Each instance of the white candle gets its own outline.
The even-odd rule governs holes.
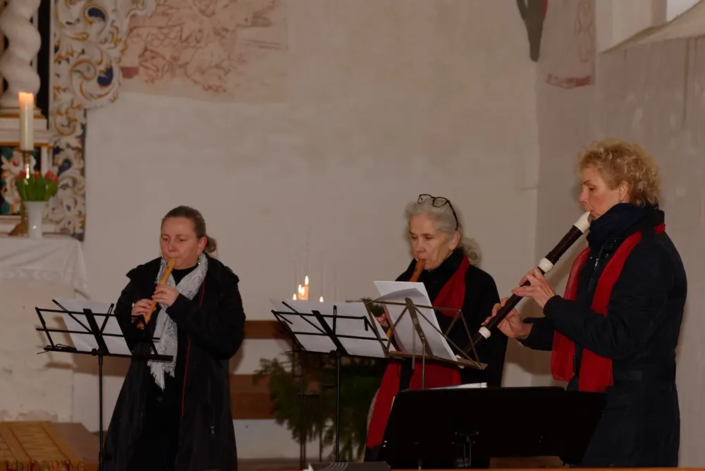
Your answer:
[[[21,92],[19,94],[20,122],[20,150],[33,150],[34,146],[33,135],[34,101],[34,94]]]

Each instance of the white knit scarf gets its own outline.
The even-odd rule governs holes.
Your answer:
[[[157,316],[157,321],[154,336],[161,339],[154,344],[159,355],[169,355],[173,357],[170,362],[150,360],[148,362],[151,372],[157,385],[163,390],[165,386],[165,373],[174,377],[175,366],[178,347],[177,325],[166,312],[168,306],[159,303],[160,309]],[[206,276],[208,268],[208,260],[204,254],[200,254],[197,267],[185,276],[176,287],[172,273],[168,278],[167,285],[174,287],[184,296],[191,300],[199,290]],[[157,281],[161,279],[167,263],[162,259]]]

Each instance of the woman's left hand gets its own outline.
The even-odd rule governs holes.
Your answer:
[[[167,306],[171,306],[175,301],[179,295],[179,291],[175,288],[171,286],[166,285],[156,287],[155,293],[152,298],[155,301],[160,304],[163,304]]]
[[[543,309],[548,300],[555,296],[556,294],[553,288],[547,281],[542,273],[538,268],[534,268],[522,279],[520,284],[522,284],[526,281],[529,281],[530,286],[521,286],[513,290],[512,293],[522,297],[530,297]]]

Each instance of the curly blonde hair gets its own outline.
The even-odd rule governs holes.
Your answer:
[[[653,157],[645,150],[635,144],[613,139],[606,139],[593,143],[580,153],[577,166],[579,172],[591,167],[598,171],[610,189],[614,189],[624,182],[628,185],[630,203],[642,207],[648,205],[656,206],[659,202],[660,184],[657,166]]]

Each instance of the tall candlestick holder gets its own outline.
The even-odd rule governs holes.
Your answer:
[[[24,201],[21,200],[20,209],[20,221],[9,233],[10,236],[26,236],[28,232],[28,218]],[[27,150],[15,147],[14,152],[20,152],[22,156],[22,169],[21,174],[23,174],[23,178],[28,179],[31,172],[31,163],[34,152],[35,149]]]

